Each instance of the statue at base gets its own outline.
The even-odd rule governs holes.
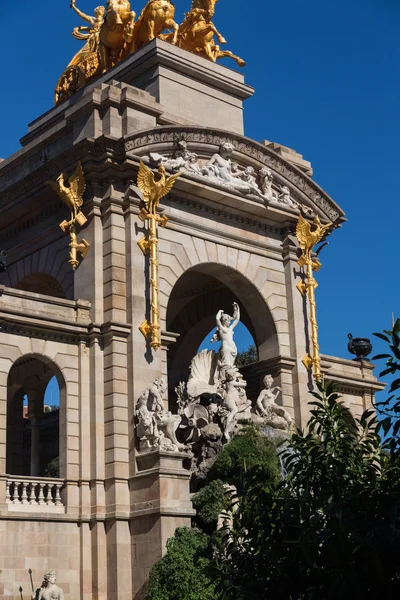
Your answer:
[[[268,374],[263,378],[264,388],[260,393],[257,399],[256,406],[256,415],[260,416],[264,421],[264,425],[270,426],[275,429],[279,429],[289,433],[293,421],[291,416],[283,407],[276,404],[276,399],[282,391],[280,387],[273,387],[273,377]]]
[[[139,438],[140,451],[149,451],[157,449],[172,451],[178,451],[184,447],[177,439],[176,434],[182,419],[180,415],[173,415],[170,411],[166,411],[163,404],[163,396],[167,389],[167,382],[160,377],[154,381],[141,395],[136,406],[136,415],[137,421],[136,428],[136,432]]]
[[[64,595],[63,590],[56,585],[56,573],[53,569],[44,575],[44,579],[41,586],[37,591],[32,594],[32,600],[64,600]]]

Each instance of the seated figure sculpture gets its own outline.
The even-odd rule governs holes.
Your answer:
[[[53,570],[45,574],[41,587],[32,594],[32,600],[64,600],[64,595],[63,590],[56,585],[56,572]]]
[[[283,430],[288,433],[289,433],[293,420],[289,413],[281,406],[276,404],[276,400],[281,392],[281,387],[273,387],[273,377],[269,374],[264,377],[264,388],[259,395],[256,404],[256,412],[260,416],[265,419],[265,424],[273,428]]]
[[[154,381],[141,395],[136,406],[136,414],[137,420],[136,431],[140,441],[140,451],[150,451],[158,448],[164,450],[175,451],[181,449],[183,445],[176,439],[176,432],[181,422],[181,415],[174,415],[169,411],[165,410],[162,399],[167,389],[167,383],[161,378]]]

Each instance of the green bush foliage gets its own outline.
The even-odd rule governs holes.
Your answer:
[[[278,481],[279,477],[279,462],[276,453],[276,447],[254,427],[249,426],[245,428],[225,446],[217,458],[213,466],[209,476],[210,480],[219,479],[227,483],[235,485],[241,491],[243,474],[254,469],[262,472],[265,481]]]
[[[212,534],[215,530],[217,525],[218,517],[223,510],[227,508],[229,501],[226,496],[223,481],[219,480],[212,481],[205,487],[195,494],[192,498],[193,505],[197,512],[195,520],[198,525],[205,533]]]
[[[151,572],[145,600],[215,600],[220,597],[215,591],[215,587],[210,575],[211,557],[212,553],[208,535],[195,530],[187,528],[178,528],[175,533],[174,537],[169,539],[167,543],[167,551],[164,557],[154,565]]]
[[[396,445],[381,446],[374,411],[367,411],[359,420],[353,417],[331,385],[318,384],[319,389],[311,405],[311,416],[306,433],[299,432],[293,436],[291,452],[286,459],[287,478],[277,484],[265,480],[262,470],[243,473],[244,492],[228,543],[217,550],[218,588],[225,600],[284,600],[377,599],[383,594],[388,599],[400,598],[400,466]]]

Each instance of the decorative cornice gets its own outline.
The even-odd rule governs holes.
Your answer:
[[[110,155],[122,163],[124,156],[124,148],[123,141],[110,138],[105,135],[96,139],[86,139],[68,148],[53,159],[49,160],[43,150],[37,150],[33,155],[29,156],[31,161],[35,154],[38,155],[37,162],[37,167],[30,173],[9,187],[4,187],[4,191],[0,191],[0,207],[4,206],[10,202],[24,195],[30,194],[34,188],[58,176],[62,171],[70,171],[76,164],[79,160],[84,165],[90,157],[97,158]],[[17,159],[11,164],[7,174],[9,179],[17,178],[21,167],[21,160]],[[1,179],[4,174],[3,169],[0,173],[0,188],[1,186]],[[24,155],[25,160],[29,157]]]
[[[289,181],[304,194],[333,222],[344,219],[344,214],[340,207],[311,179],[299,169],[288,162],[272,150],[253,140],[237,134],[208,128],[181,126],[170,126],[166,127],[160,127],[147,131],[135,134],[125,139],[125,152],[140,156],[145,152],[149,152],[149,146],[166,143],[173,144],[182,139],[189,143],[198,143],[218,147],[227,142],[233,144],[235,151],[260,162],[261,165],[268,167]]]

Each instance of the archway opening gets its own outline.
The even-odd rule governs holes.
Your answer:
[[[33,477],[58,477],[63,476],[65,469],[65,453],[63,445],[64,440],[59,431],[65,431],[65,382],[57,366],[47,358],[34,355],[28,355],[18,360],[11,368],[8,379],[7,422],[6,470],[9,475],[15,475]]]
[[[256,347],[256,353],[259,360],[265,360],[279,355],[278,337],[273,319],[265,300],[255,286],[243,275],[230,267],[213,263],[205,263],[189,269],[179,278],[171,292],[167,309],[167,330],[178,335],[177,342],[170,347],[168,353],[168,371],[169,397],[174,399],[174,390],[180,381],[188,381],[190,363],[203,341],[216,327],[216,314],[221,309],[232,314],[232,306],[234,302],[239,304],[241,315],[241,322],[247,330]],[[215,344],[215,350],[218,350],[219,344]]]
[[[23,279],[14,286],[16,289],[50,296],[60,298],[66,298],[66,296],[62,286],[54,277],[44,273],[33,273]]]

